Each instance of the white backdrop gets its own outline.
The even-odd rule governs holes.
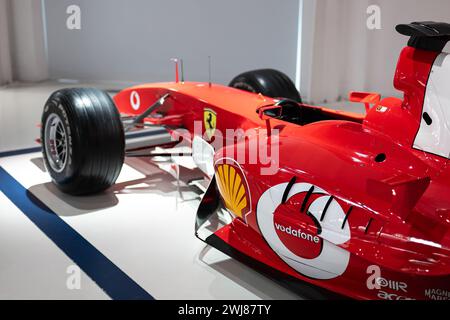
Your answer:
[[[9,33],[8,20],[9,2],[6,0],[0,0],[0,85],[8,83],[12,81],[12,64],[10,50],[10,44]]]
[[[295,80],[297,45],[299,0],[129,0],[45,0],[48,37],[48,46],[50,77],[55,78],[66,78],[103,81],[142,82],[173,80],[173,67],[168,60],[173,57],[184,57],[187,80],[208,81],[208,55],[212,55],[213,73],[213,81],[221,83],[227,83],[240,72],[256,68],[272,67],[283,71]],[[66,11],[68,6],[75,4],[81,8],[81,30],[67,30],[66,25],[67,16]]]
[[[4,84],[13,81],[19,81],[34,82],[44,80],[48,78],[48,69],[46,55],[45,38],[41,6],[41,0],[0,0],[0,84]]]
[[[301,92],[305,101],[320,103],[346,98],[349,90],[378,91],[385,95],[401,95],[392,87],[392,79],[399,52],[408,40],[394,31],[395,24],[421,20],[450,21],[450,0],[256,0],[129,0],[0,0],[0,84],[13,80],[26,81],[38,81],[48,78],[69,78],[92,81],[128,82],[161,81],[173,79],[173,68],[168,61],[169,57],[180,56],[185,58],[187,79],[203,81],[207,79],[207,55],[213,55],[213,81],[226,83],[235,75],[244,70],[263,67],[279,68],[301,84]],[[71,4],[79,4],[82,10],[82,31],[69,31],[66,27],[66,7]],[[381,7],[381,30],[367,30],[367,7],[374,4]],[[301,43],[298,47],[299,2],[303,4]],[[41,2],[46,4],[46,32],[43,24]],[[49,72],[46,57],[46,34],[48,38]],[[297,64],[299,48],[301,53],[301,63]],[[297,70],[301,76],[296,78]]]
[[[431,20],[450,23],[450,1],[445,0],[310,0],[303,0],[310,4],[304,15],[314,16],[314,22],[304,28],[307,39],[314,39],[308,47],[310,58],[304,57],[302,67],[306,73],[310,67],[309,72],[302,83],[302,93],[307,101],[318,103],[335,101],[341,98],[347,98],[348,91],[352,90],[367,91],[378,91],[385,95],[393,95],[400,96],[401,92],[395,90],[392,83],[398,56],[402,47],[406,46],[408,38],[398,34],[395,30],[396,24]],[[381,8],[381,30],[368,30],[366,23],[368,16],[366,12],[368,6],[376,4]]]

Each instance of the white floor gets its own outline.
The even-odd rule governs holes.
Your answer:
[[[61,194],[49,181],[48,175],[40,169],[40,153],[1,158],[0,165],[22,185],[37,197],[150,294],[157,299],[283,299],[300,298],[269,280],[199,241],[194,235],[194,220],[199,194],[185,186],[181,185],[182,200],[178,192],[175,179],[152,164],[134,159],[125,165],[117,185],[109,192],[104,195],[86,198],[77,198]],[[108,298],[94,282],[83,273],[80,290],[69,290],[66,284],[70,277],[66,269],[74,264],[36,227],[7,199],[0,192],[0,228],[1,234],[0,255],[0,298],[15,299],[27,298],[40,299],[54,298],[61,299],[96,299]]]
[[[178,188],[176,180],[156,165],[141,159],[129,159],[124,166],[117,185],[104,195],[80,198],[63,195],[50,183],[49,176],[44,172],[40,152],[0,158],[0,166],[24,187],[59,215],[61,219],[76,231],[153,297],[159,299],[302,299],[296,295],[220,252],[207,246],[194,236],[194,219],[200,196],[198,191],[183,184]],[[111,298],[81,270],[74,266],[74,262],[0,191],[0,299],[107,299]],[[39,132],[37,127],[44,102],[52,92],[61,86],[52,82],[36,85],[22,85],[0,90],[0,152],[32,147]],[[74,272],[80,274],[80,286],[73,288]],[[194,172],[182,171],[182,180],[186,180]]]

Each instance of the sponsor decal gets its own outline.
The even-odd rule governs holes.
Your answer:
[[[386,113],[384,112],[388,111],[388,108],[383,106],[378,106],[376,109],[377,112],[382,113]]]
[[[381,290],[378,293],[378,298],[385,300],[415,300],[415,299],[400,295],[396,293],[389,293],[385,291]]]
[[[376,284],[377,284],[382,288],[388,288],[396,291],[400,291],[407,292],[407,284],[404,282],[402,282],[390,280],[385,279],[385,278],[380,277],[376,279]]]
[[[140,97],[137,91],[132,91],[130,95],[130,103],[132,108],[136,111],[138,111],[140,107],[141,101],[140,102]]]
[[[367,268],[367,273],[371,275],[367,278],[367,286],[369,290],[377,290],[377,298],[385,300],[416,300],[406,296],[408,289],[408,285],[406,282],[387,279],[388,278],[381,277],[381,267],[374,265],[372,265]]]
[[[211,140],[214,136],[216,130],[217,118],[217,114],[214,110],[207,108],[205,109],[204,110],[204,120],[205,132],[208,138]]]
[[[430,288],[432,289],[426,289],[425,292],[425,297],[430,299],[433,300],[450,300],[450,291],[442,289],[436,289]]]
[[[303,232],[301,229],[293,230],[291,226],[288,227],[275,223],[275,226],[277,230],[288,235],[311,242],[316,243],[316,244],[320,242],[320,238],[318,236],[314,236],[310,234]]]
[[[330,195],[320,188],[311,184],[295,183],[285,183],[274,186],[264,192],[258,202],[257,209],[257,222],[262,235],[270,246],[285,263],[304,276],[315,279],[332,279],[341,275],[346,271],[351,254],[338,246],[350,240],[350,228],[345,219],[345,214],[340,204]],[[292,212],[283,207],[292,197],[300,198],[306,199],[303,210]],[[307,202],[311,202],[310,207],[305,206]]]
[[[235,217],[240,219],[246,223],[246,217],[251,211],[251,201],[249,189],[247,181],[243,173],[242,169],[236,161],[226,158],[218,161],[215,166],[217,185],[225,206]]]
[[[320,255],[322,248],[322,239],[316,234],[314,234],[310,231],[306,231],[301,229],[296,222],[285,219],[282,213],[277,211],[274,216],[274,226],[278,237],[288,250],[295,254],[297,256],[308,259],[312,259],[316,258]],[[306,223],[313,224],[315,223],[309,219],[310,218],[305,215],[302,220]],[[277,223],[277,221],[281,221],[281,223]]]

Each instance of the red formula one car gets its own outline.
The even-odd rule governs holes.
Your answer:
[[[189,143],[193,159],[210,182],[199,208],[196,223],[196,235],[209,244],[265,272],[279,281],[294,288],[300,283],[306,282],[352,298],[397,300],[420,299],[450,300],[450,55],[441,52],[450,38],[450,24],[426,22],[397,26],[398,32],[411,38],[401,53],[393,85],[404,94],[404,100],[392,97],[382,99],[375,93],[350,93],[350,100],[366,104],[366,116],[303,104],[297,91],[285,74],[272,70],[261,70],[245,73],[233,80],[230,87],[207,83],[183,82],[146,84],[121,91],[113,100],[105,93],[94,89],[70,89],[58,91],[51,96],[44,109],[41,141],[46,165],[55,183],[65,192],[79,195],[100,192],[114,184],[126,156],[153,156],[144,146],[131,146],[125,136],[132,134],[139,136],[142,128],[158,125],[163,127],[174,136],[173,145],[181,141]]]

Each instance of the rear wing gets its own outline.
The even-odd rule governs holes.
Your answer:
[[[442,52],[448,41],[450,41],[450,24],[446,23],[442,23],[434,22],[428,21],[430,22],[414,22],[410,24],[403,24],[397,25],[396,29],[400,34],[411,37],[408,43],[408,46],[418,49],[426,50],[431,51]]]
[[[395,88],[404,92],[404,99],[403,106],[411,111],[412,116],[418,123],[417,127],[413,125],[407,134],[412,140],[412,148],[446,159],[450,159],[450,109],[447,102],[450,98],[450,92],[447,87],[450,82],[450,54],[442,52],[445,46],[450,40],[450,24],[433,22],[414,22],[410,24],[400,24],[395,29],[400,33],[410,37],[408,47],[404,48],[399,58],[394,81]]]

